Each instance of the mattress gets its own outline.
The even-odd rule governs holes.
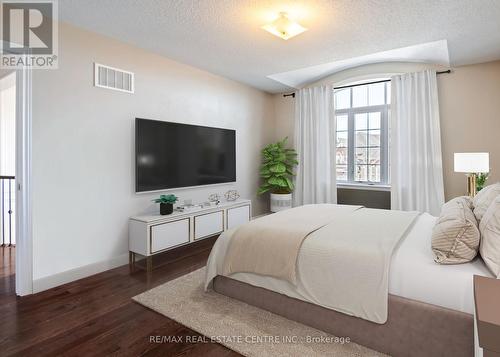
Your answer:
[[[488,269],[479,255],[471,262],[462,264],[446,265],[441,265],[434,262],[434,257],[431,247],[432,228],[437,218],[427,214],[422,214],[414,226],[393,256],[391,264],[389,283],[389,293],[403,297],[467,313],[473,314],[474,310],[473,289],[473,275],[478,275],[494,277]]]
[[[471,314],[474,310],[473,295],[473,274],[493,277],[480,257],[469,263],[456,265],[440,265],[435,263],[431,247],[431,234],[436,218],[428,214],[422,214],[417,219],[409,232],[401,240],[392,257],[389,278],[389,293],[395,295]],[[293,285],[283,280],[249,273],[236,273],[229,276],[233,279],[283,294],[298,299],[315,303],[314,299],[308,292],[304,284]]]

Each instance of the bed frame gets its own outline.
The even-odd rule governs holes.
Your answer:
[[[340,337],[350,337],[351,341],[380,352],[399,357],[400,356],[440,356],[469,357],[474,355],[474,327],[472,315],[408,299],[393,295],[389,295],[388,321],[384,324],[378,324],[280,294],[263,288],[257,287],[223,276],[217,276],[213,281],[213,289],[219,293],[271,312]]]

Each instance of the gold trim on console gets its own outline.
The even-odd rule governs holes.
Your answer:
[[[183,218],[152,225],[149,226],[150,231],[149,238],[149,254],[152,255],[165,251],[184,245],[190,243],[191,230],[191,226],[190,217],[185,217],[187,218]],[[185,220],[189,221],[188,222],[188,241],[160,250],[152,252],[152,228],[156,226],[173,223],[176,222],[183,221]]]
[[[248,211],[249,221],[251,221],[251,205],[249,204],[242,204],[242,205],[235,207],[228,208],[227,211],[234,210],[232,209],[237,209],[243,207],[248,207]],[[229,229],[229,214],[227,215],[226,226],[226,230]]]
[[[224,232],[224,221],[225,213],[224,209],[219,211],[211,212],[193,216],[193,241],[196,241],[214,236],[223,232]],[[222,226],[221,224],[222,229],[221,231],[213,233],[210,234],[202,237],[196,238],[196,218],[199,217],[212,214],[218,213],[221,212],[222,214]]]

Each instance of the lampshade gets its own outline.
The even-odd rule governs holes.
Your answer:
[[[489,173],[489,153],[454,153],[454,171],[464,173]]]

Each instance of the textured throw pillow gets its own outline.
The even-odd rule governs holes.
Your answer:
[[[440,215],[433,229],[432,238],[432,249],[435,255],[435,261],[440,264],[457,264],[471,261],[477,254],[480,241],[480,233],[478,228],[476,219],[472,210],[472,200],[468,197],[464,196],[455,198],[443,205]]]
[[[480,250],[480,254],[488,267],[497,278],[500,278],[500,194],[493,201],[484,215],[480,224],[481,239]]]
[[[500,183],[494,183],[496,184],[489,185],[485,187],[480,191],[478,192],[473,201],[474,213],[478,222],[480,222],[483,216],[493,201],[500,193]]]

